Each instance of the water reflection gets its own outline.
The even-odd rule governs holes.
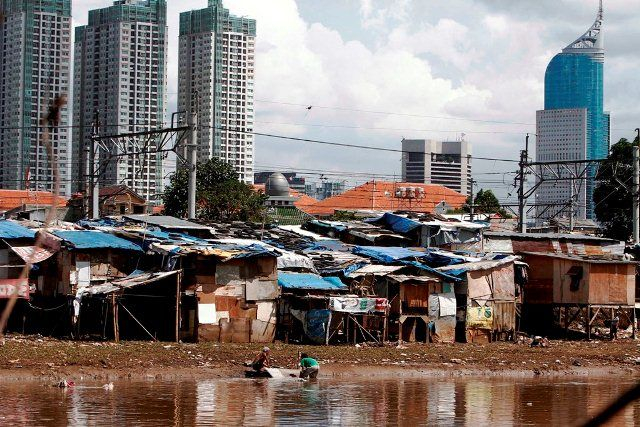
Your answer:
[[[453,379],[335,380],[304,383],[293,380],[280,381],[235,379],[174,382],[117,382],[113,391],[106,391],[97,384],[81,384],[74,389],[62,390],[35,383],[0,383],[3,408],[0,417],[0,425],[22,424],[37,425],[177,425],[450,425],[455,424],[478,425],[518,425],[522,424],[575,425],[592,415],[610,400],[635,383],[634,379],[597,380],[583,381],[491,379]],[[636,402],[615,420],[615,425],[640,425],[640,403]]]

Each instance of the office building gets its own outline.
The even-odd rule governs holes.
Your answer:
[[[545,80],[545,110],[537,112],[537,127],[536,160],[541,161],[588,160],[607,158],[610,139],[610,117],[603,109],[603,78],[604,52],[602,27],[603,23],[602,1],[595,22],[588,31],[552,59],[546,71]],[[586,175],[576,180],[569,179],[573,176],[579,177],[580,173],[565,171],[557,177],[542,168],[539,172],[546,178],[562,178],[541,183],[538,189],[536,201],[538,222],[558,216],[568,216],[571,212],[578,219],[593,219],[594,215],[593,196],[596,168],[589,167]],[[569,202],[573,194],[573,203]]]
[[[49,107],[58,96],[69,94],[70,77],[71,21],[71,0],[28,1],[18,0],[5,0],[0,3],[2,16],[0,20],[0,60],[2,67],[0,78],[0,185],[6,189],[53,190],[52,159],[57,164],[60,180],[60,193],[70,196],[71,166],[69,112],[66,107],[62,109],[58,126],[51,129],[49,137],[54,159],[49,158],[47,145],[43,141],[43,129],[37,126]]]
[[[439,184],[463,194],[469,195],[471,191],[472,168],[471,159],[471,144],[467,141],[408,140],[403,138],[402,145],[402,181],[409,183]]]
[[[256,24],[255,20],[231,15],[223,6],[222,0],[209,0],[207,8],[181,13],[180,20],[178,109],[190,113],[195,111],[198,116],[197,146],[199,162],[216,157],[234,166],[241,180],[247,183],[254,183],[254,137],[252,133],[254,124],[254,75]]]
[[[166,106],[166,74],[167,32],[165,0],[116,0],[112,6],[90,11],[88,25],[76,28],[74,74],[74,117],[77,130],[74,134],[74,154],[79,159],[73,172],[81,189],[87,169],[86,150],[90,143],[94,114],[98,111],[99,135],[112,135],[162,129]],[[126,185],[152,203],[158,202],[157,194],[162,192],[162,157],[159,153],[127,155],[122,154],[154,151],[155,146],[143,147],[140,138],[132,138],[122,144],[108,146],[110,153],[119,156],[114,157],[101,150],[100,159],[105,172],[101,178],[101,185]]]

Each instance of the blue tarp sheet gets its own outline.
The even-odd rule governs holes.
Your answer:
[[[377,260],[384,263],[391,263],[412,258],[422,258],[428,255],[427,253],[400,247],[387,247],[365,246],[356,246],[353,250],[354,254],[366,256]]]
[[[54,231],[52,234],[71,244],[76,249],[118,249],[142,252],[141,247],[129,241],[107,233],[92,231]]]
[[[329,291],[336,290],[346,290],[349,288],[337,277],[322,277],[314,274],[290,273],[278,272],[278,283],[282,288],[291,289],[325,290]]]
[[[369,222],[377,223],[381,223],[385,225],[395,232],[398,233],[404,234],[422,226],[422,224],[418,221],[401,216],[390,213],[385,213],[381,218],[377,218]]]
[[[426,271],[448,281],[455,282],[459,282],[462,280],[459,276],[460,274],[460,270],[450,270],[445,273],[437,270],[425,264],[415,261],[402,261],[402,264],[409,265],[417,268],[421,270]]]
[[[339,240],[331,239],[333,240],[323,240],[311,243],[304,251],[319,251],[317,250],[326,251],[335,251],[348,252],[351,250],[350,246],[344,243]]]
[[[307,337],[316,343],[321,344],[325,342],[328,325],[330,318],[330,310],[321,310],[315,309],[313,310],[309,310],[306,316],[306,323],[304,329]]]
[[[7,220],[0,220],[0,238],[5,239],[22,239],[24,238],[31,239],[35,238],[35,231],[22,226],[14,222]]]

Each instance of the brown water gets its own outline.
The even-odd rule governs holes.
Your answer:
[[[0,382],[0,425],[147,425],[154,426],[177,425],[424,425],[578,425],[604,404],[634,384],[634,380],[605,379],[569,381],[545,379],[544,380],[486,379],[414,379],[372,380],[322,379],[314,383],[305,383],[294,380],[246,380],[242,379],[169,382],[120,381],[115,383],[112,391],[101,389],[99,384],[81,383],[72,389],[61,390],[41,383]],[[614,425],[640,425],[640,402],[636,402],[616,419]]]

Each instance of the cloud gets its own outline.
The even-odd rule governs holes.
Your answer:
[[[465,132],[476,156],[517,159],[526,133],[536,131],[533,126],[446,119],[432,117],[454,117],[504,122],[535,123],[535,110],[543,107],[544,71],[552,57],[590,26],[595,16],[597,2],[578,0],[519,2],[508,0],[449,0],[445,2],[428,2],[421,0],[358,0],[339,5],[340,13],[320,13],[314,0],[224,0],[232,13],[257,19],[256,89],[256,130],[311,139],[351,143],[398,149],[402,138],[456,139]],[[606,106],[613,114],[614,139],[628,134],[640,112],[636,99],[640,98],[637,74],[640,64],[634,42],[640,38],[637,0],[608,0],[605,5],[607,61],[605,65]],[[331,146],[258,137],[256,144],[258,170],[274,165],[289,169],[336,170],[394,175],[400,172],[400,154],[342,148]],[[179,12],[205,7],[207,0],[169,0],[169,110],[174,109],[177,81],[177,33]],[[85,0],[74,3],[74,21],[84,22],[88,9],[112,4],[107,0]],[[515,170],[515,165],[475,161],[473,171],[479,173]],[[352,173],[343,177],[353,182],[367,179]],[[506,196],[508,186],[500,184],[497,192]],[[329,1],[324,8],[339,9]],[[307,175],[318,181],[318,175]]]

